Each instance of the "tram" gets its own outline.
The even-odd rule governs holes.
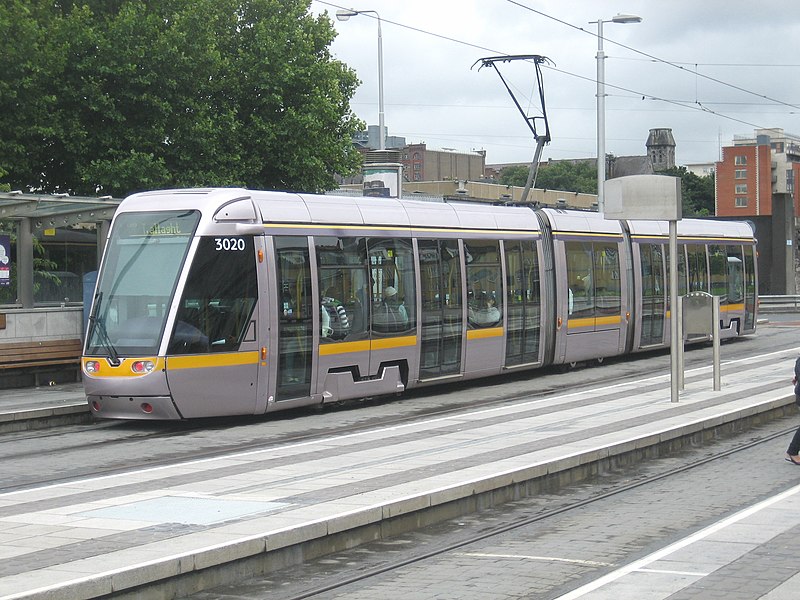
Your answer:
[[[82,360],[83,382],[92,414],[100,418],[143,419],[186,419],[226,415],[256,415],[286,408],[398,393],[411,388],[560,364],[564,365],[670,346],[668,223],[606,220],[597,213],[555,209],[298,194],[225,188],[157,191],[134,194],[122,202],[113,219],[98,278]],[[743,336],[755,332],[757,303],[756,240],[749,224],[685,219],[678,223],[679,294],[702,290],[720,297],[722,337]]]

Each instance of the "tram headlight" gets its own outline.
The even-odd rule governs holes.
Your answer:
[[[132,362],[131,367],[132,372],[136,374],[145,374],[149,373],[153,371],[155,367],[155,363],[150,360],[137,360]]]
[[[90,374],[94,374],[100,372],[100,362],[98,361],[91,360],[85,362],[84,365],[85,371]]]

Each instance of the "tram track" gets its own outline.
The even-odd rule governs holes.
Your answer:
[[[788,435],[796,430],[796,423],[791,427],[781,429],[708,456],[689,461],[678,466],[640,477],[627,483],[600,486],[601,491],[594,493],[589,497],[568,502],[561,505],[503,523],[437,546],[418,553],[406,552],[407,556],[401,559],[383,563],[378,566],[361,571],[354,575],[341,577],[331,582],[291,593],[285,596],[274,596],[275,590],[267,585],[262,588],[270,591],[270,597],[276,597],[282,600],[303,600],[317,597],[334,592],[342,593],[347,587],[368,582],[372,579],[455,552],[462,551],[469,546],[488,541],[503,535],[574,511],[685,473],[757,447]],[[277,579],[276,573],[272,573],[270,579]],[[255,585],[249,584],[251,591]]]

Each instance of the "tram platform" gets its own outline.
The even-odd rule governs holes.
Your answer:
[[[255,450],[0,494],[0,599],[80,599],[113,594],[117,597],[142,597],[142,586],[160,585],[157,593],[148,587],[147,597],[171,597],[317,556],[322,548],[344,548],[523,495],[584,478],[587,474],[751,424],[797,411],[787,378],[797,354],[795,350],[723,363],[721,391],[713,391],[711,367],[687,371],[679,403],[671,402],[669,372],[629,383],[481,408],[462,413],[260,450]],[[760,544],[800,524],[800,507],[788,497],[768,508],[784,512],[768,529],[742,518],[735,540]],[[690,568],[651,570],[659,585],[644,584],[650,592],[663,589],[663,598],[710,575],[726,565],[697,565],[695,560]],[[616,600],[644,596],[623,594],[632,577],[647,577],[645,564],[610,580]],[[587,592],[587,598],[607,598],[600,586]],[[671,559],[665,554],[650,561],[660,567]],[[0,410],[14,400],[0,393]],[[59,395],[65,406],[69,390]],[[734,554],[718,553],[733,562]]]

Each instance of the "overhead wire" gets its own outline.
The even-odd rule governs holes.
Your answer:
[[[777,99],[710,76],[702,74],[697,74],[701,77],[730,88],[771,101],[771,102],[800,110],[800,106]],[[604,37],[603,39],[608,42],[625,49],[648,58],[653,61],[665,64],[691,74],[695,74],[683,66],[679,63],[663,59],[614,40]],[[568,27],[578,30],[598,38],[598,34],[553,16],[534,8],[528,6],[517,0],[505,0],[509,3],[544,17],[555,21]]]
[[[706,104],[721,104],[714,102],[702,103],[698,100],[693,103],[665,98],[616,85],[608,82],[604,82],[605,87],[629,93],[642,99],[665,103],[685,109],[698,111],[759,129],[765,127],[709,108]],[[782,101],[724,81],[707,75],[690,71],[676,62],[666,60],[603,36],[605,41],[645,57],[651,61],[665,64],[680,70],[757,97],[768,102],[800,110],[800,106]],[[480,50],[504,55],[502,51],[430,31],[381,17],[381,22],[450,42]],[[598,37],[596,33],[568,22],[526,5],[518,0],[505,0],[511,4],[539,15],[575,30]],[[545,68],[567,76],[591,82],[596,84],[598,80],[558,68],[553,65],[546,65]],[[324,0],[314,0],[319,4],[338,9],[349,10],[347,7]],[[366,12],[363,16],[378,20],[378,17]],[[683,63],[693,65],[700,63]]]

